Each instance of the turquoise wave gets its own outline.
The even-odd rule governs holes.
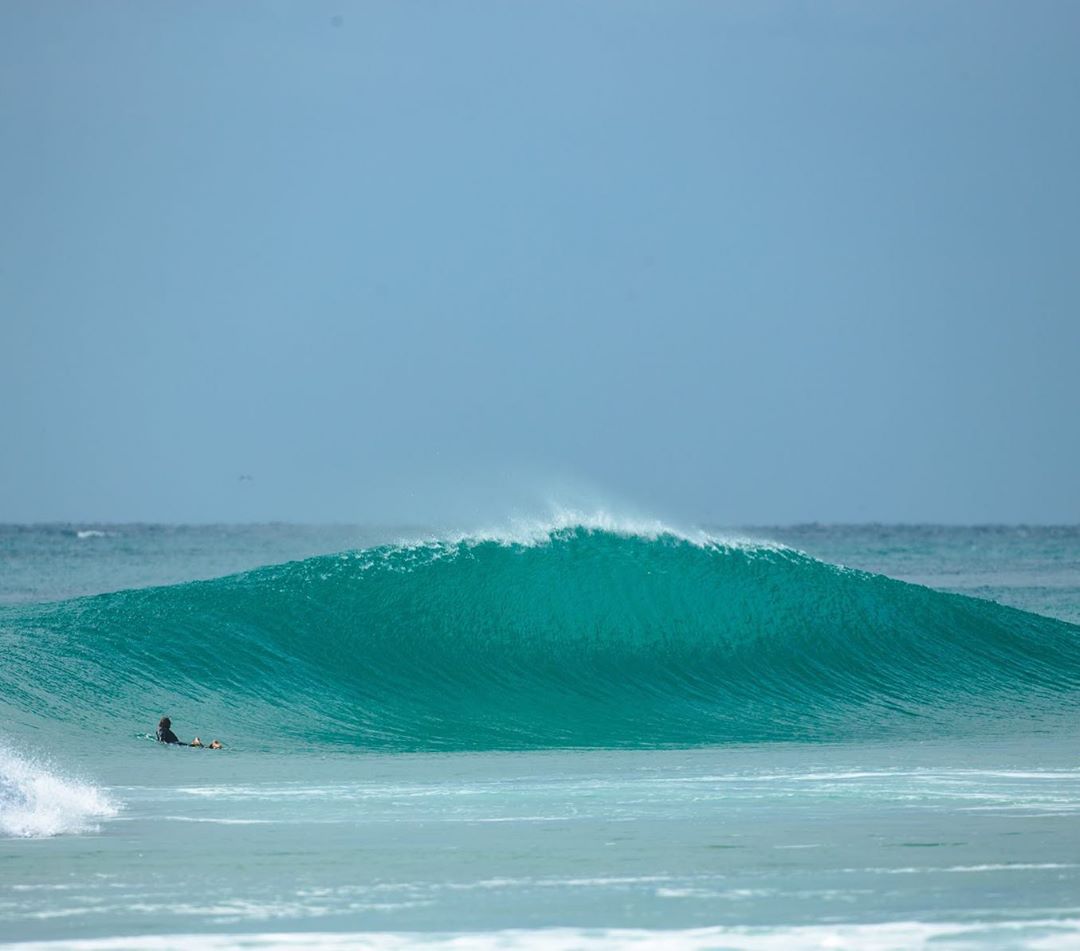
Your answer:
[[[36,731],[70,732],[72,722],[85,721],[131,736],[168,712],[176,725],[253,748],[277,748],[282,742],[378,750],[451,750],[562,747],[651,747],[777,741],[818,741],[1050,728],[1080,708],[1080,627],[994,604],[829,565],[792,550],[659,533],[631,534],[578,526],[552,530],[526,542],[474,539],[385,547],[299,561],[205,582],[121,592],[0,612],[0,699],[6,718]]]

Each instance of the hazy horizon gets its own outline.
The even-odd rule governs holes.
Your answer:
[[[261,521],[201,521],[175,522],[153,521],[108,521],[89,519],[65,519],[38,521],[0,521],[0,527],[31,528],[116,528],[133,527],[190,528],[197,529],[221,527],[230,529],[268,527],[327,529],[361,528],[377,532],[385,530],[423,530],[444,529],[452,531],[467,531],[471,528],[483,529],[503,527],[516,521],[513,515],[502,520],[489,519],[474,526],[468,526],[445,519],[431,523],[400,521],[373,521],[355,522],[333,521],[300,521],[285,519],[273,519]],[[845,528],[1018,530],[1080,529],[1080,522],[898,522],[868,521],[861,522],[823,521],[736,523],[722,523],[709,521],[671,520],[656,518],[655,523],[674,528],[691,528],[722,531],[785,529],[841,529]],[[549,519],[542,515],[530,516],[530,520],[542,525]],[[587,517],[596,513],[581,513]]]

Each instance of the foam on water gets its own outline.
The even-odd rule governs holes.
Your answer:
[[[578,530],[627,538],[636,538],[653,541],[664,537],[702,547],[718,544],[749,547],[779,547],[774,543],[741,535],[715,534],[702,529],[680,526],[654,518],[621,516],[602,510],[583,511],[554,505],[548,517],[513,517],[502,523],[490,525],[480,529],[402,541],[402,545],[463,544],[482,544],[486,542],[531,547],[550,544],[556,538]]]
[[[0,747],[0,835],[16,837],[39,837],[96,830],[95,819],[117,815],[117,807],[103,791],[90,784],[59,775],[53,768],[20,756],[12,751]]]
[[[541,948],[545,951],[608,951],[636,947],[653,951],[703,951],[720,948],[748,951],[790,951],[794,949],[858,949],[862,951],[893,951],[900,948],[937,948],[966,947],[984,943],[1042,951],[1065,951],[1076,947],[1080,934],[1080,918],[1028,920],[993,923],[899,921],[877,924],[812,925],[769,928],[711,927],[673,930],[556,928],[444,933],[399,932],[211,934],[146,935],[128,938],[20,943],[9,946],[20,951],[100,951],[104,949],[160,951],[167,949],[276,949],[309,948],[324,951],[404,951],[411,948],[432,951],[512,951]]]

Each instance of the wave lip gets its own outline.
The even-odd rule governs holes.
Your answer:
[[[63,777],[39,764],[25,759],[8,750],[0,750],[0,834],[12,837],[41,837],[97,831],[94,819],[116,816],[118,808],[103,791],[90,784]]]
[[[548,517],[514,517],[501,524],[495,524],[474,530],[402,540],[399,546],[408,548],[447,545],[451,546],[495,543],[505,546],[535,547],[550,544],[575,533],[602,534],[626,539],[635,538],[651,541],[667,538],[700,547],[720,545],[760,548],[779,548],[776,543],[741,535],[717,535],[698,528],[687,528],[652,518],[618,516],[603,510],[584,511],[556,506]]]

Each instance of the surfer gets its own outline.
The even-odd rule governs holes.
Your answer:
[[[185,745],[201,748],[205,746],[197,735],[190,744],[183,744],[171,729],[171,719],[167,716],[160,719],[155,736],[159,742],[168,744]],[[216,739],[210,744],[210,748],[217,749],[221,749],[221,745]]]
[[[170,744],[180,744],[179,739],[171,729],[171,722],[170,718],[166,716],[161,718],[157,727],[156,736],[158,742]]]

